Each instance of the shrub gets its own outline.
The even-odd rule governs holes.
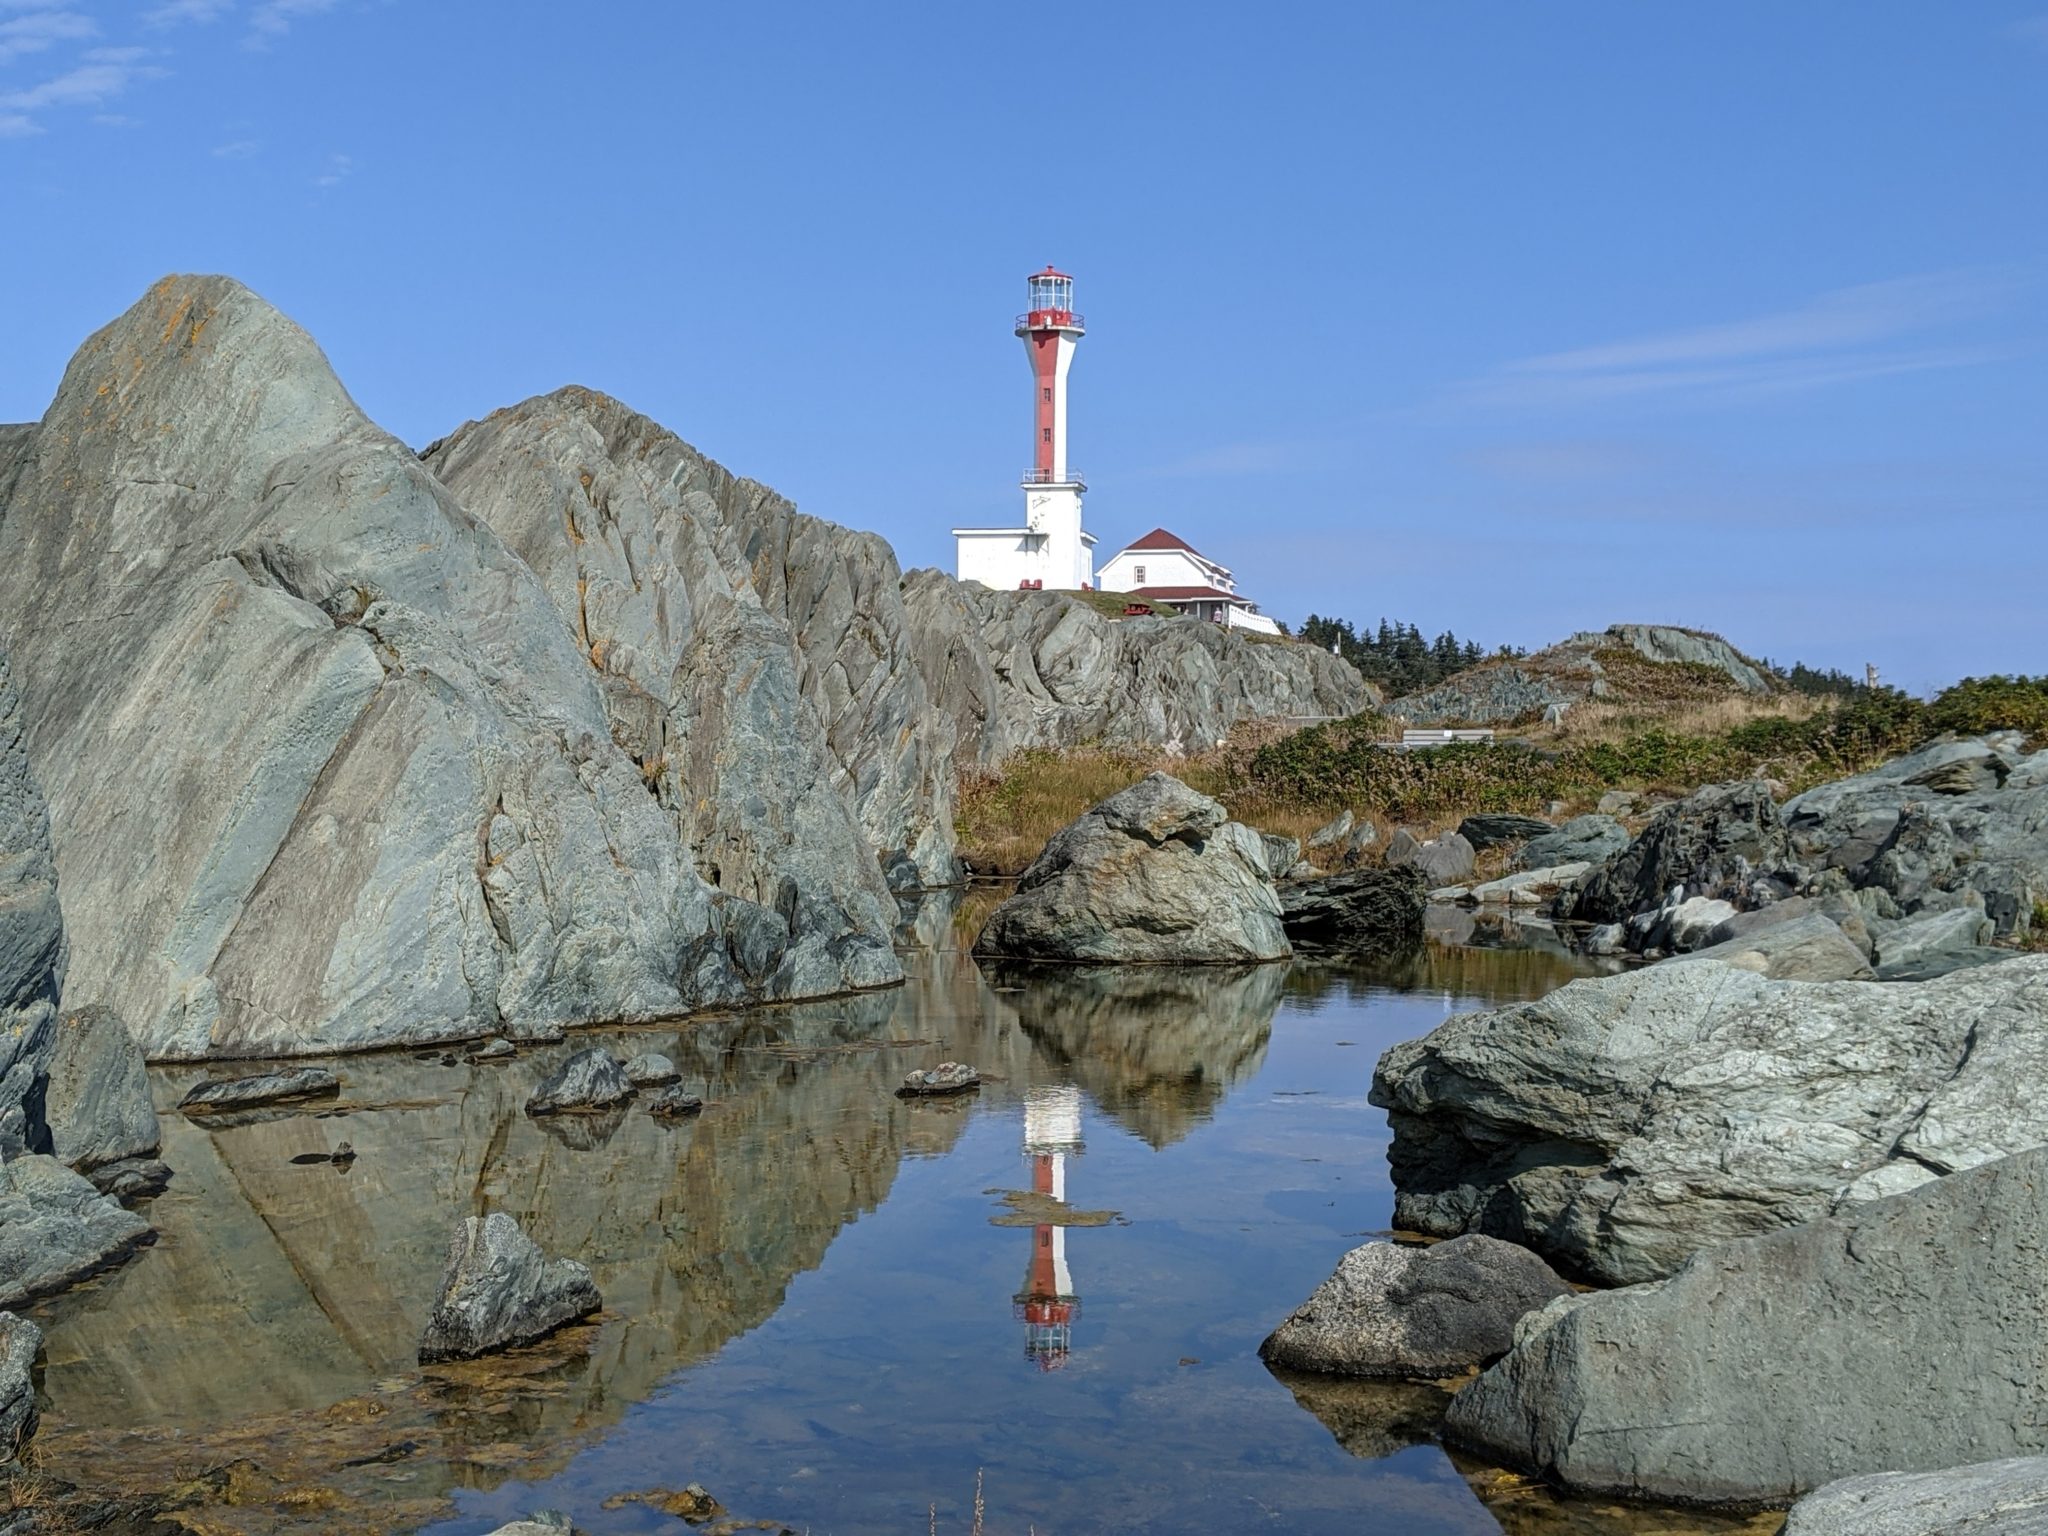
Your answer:
[[[1972,735],[2000,729],[2020,730],[2030,738],[2048,737],[2048,677],[1994,675],[1983,678],[1966,678],[1938,695],[1927,710],[1932,730]]]

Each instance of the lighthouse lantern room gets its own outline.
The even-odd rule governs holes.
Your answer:
[[[1033,377],[1033,455],[1020,484],[1026,500],[1023,527],[954,530],[958,578],[1000,589],[1021,587],[1084,590],[1093,586],[1093,537],[1082,529],[1083,476],[1068,463],[1067,380],[1076,344],[1085,333],[1084,319],[1074,308],[1074,278],[1049,266],[1027,278],[1027,311],[1015,319],[1014,333],[1024,342]]]

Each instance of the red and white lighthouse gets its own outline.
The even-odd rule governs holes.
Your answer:
[[[1074,308],[1074,278],[1049,266],[1027,278],[1027,311],[1015,319],[1014,332],[1024,342],[1033,374],[1033,457],[1021,480],[1026,502],[1023,528],[955,529],[958,577],[999,589],[1017,587],[1081,590],[1093,587],[1093,538],[1082,529],[1083,478],[1068,462],[1068,376],[1077,342],[1086,333],[1083,318]]]

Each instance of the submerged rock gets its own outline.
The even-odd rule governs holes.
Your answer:
[[[2048,1047],[2048,957],[2021,957],[1920,983],[1770,981],[1748,969],[1697,958],[1570,984],[1537,1001],[1451,1019],[1422,1040],[1392,1047],[1379,1061],[1370,1100],[1390,1112],[1396,1225],[1441,1236],[1476,1230],[1530,1246],[1564,1269],[1617,1285],[1663,1277],[1703,1246],[1808,1220],[2048,1141],[2048,1102],[2037,1090]]]
[[[88,1177],[106,1166],[130,1160],[152,1159],[161,1147],[160,1133],[142,1053],[118,1016],[104,1007],[90,1007],[64,1015],[55,1030],[55,1048],[50,1058],[45,1108],[55,1157]]]
[[[1887,1472],[1839,1480],[1804,1496],[1790,1510],[1781,1536],[2048,1536],[2048,1457],[2029,1456],[1916,1473]]]
[[[1288,883],[1279,889],[1282,921],[1288,940],[1301,949],[1331,951],[1380,951],[1411,948],[1422,942],[1426,902],[1425,881],[1421,872],[1411,867],[1357,871]]]
[[[0,1307],[12,1307],[34,1298],[58,1292],[100,1270],[121,1261],[153,1236],[150,1224],[97,1191],[89,1181],[49,1156],[30,1154],[0,1164]]]
[[[605,1110],[633,1095],[634,1086],[622,1064],[605,1049],[594,1047],[575,1053],[542,1082],[524,1106],[527,1115],[540,1116]]]
[[[686,1117],[700,1112],[705,1105],[702,1098],[685,1090],[678,1082],[665,1087],[649,1097],[646,1103],[648,1113],[658,1118],[669,1119]]]
[[[39,1412],[32,1376],[33,1367],[42,1349],[43,1334],[36,1324],[11,1312],[0,1311],[0,1470],[16,1462],[37,1429]]]
[[[1135,963],[1237,963],[1283,958],[1291,952],[1258,833],[1229,819],[1222,805],[1157,771],[1093,808],[1053,837],[1021,879],[1017,891],[992,914],[973,946],[976,957]]]
[[[1934,1470],[1977,1458],[2041,1455],[2048,1439],[2039,1408],[2048,1388],[2048,1295],[2043,1260],[2048,1221],[2048,1146],[1952,1175],[1840,1216],[1707,1249],[1666,1282],[1564,1299],[1522,1322],[1512,1352],[1453,1400],[1444,1431],[1451,1442],[1573,1490],[1682,1502],[1771,1503],[1861,1473]]]
[[[899,1094],[912,1097],[939,1096],[967,1091],[980,1085],[979,1072],[971,1065],[955,1062],[944,1062],[933,1068],[914,1070],[905,1075]]]
[[[1347,1375],[1442,1377],[1500,1358],[1513,1344],[1515,1324],[1522,1316],[1572,1291],[1541,1259],[1519,1247],[1482,1236],[1467,1236],[1419,1249],[1386,1242],[1367,1243],[1348,1252],[1334,1273],[1261,1344],[1260,1355],[1270,1365],[1297,1370]]]
[[[548,1259],[509,1215],[498,1211],[486,1217],[464,1217],[453,1233],[438,1297],[418,1348],[421,1363],[470,1358],[534,1341],[599,1311],[603,1302],[587,1267],[571,1259]]]
[[[340,1089],[340,1079],[328,1069],[307,1067],[236,1078],[203,1082],[190,1089],[180,1101],[180,1108],[188,1113],[214,1113],[336,1095]]]

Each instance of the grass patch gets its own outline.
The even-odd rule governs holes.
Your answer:
[[[1088,591],[1064,591],[1063,595],[1112,619],[1123,619],[1125,607],[1133,603],[1142,603],[1151,608],[1157,617],[1177,617],[1180,610],[1171,603],[1150,599],[1139,599],[1128,593],[1092,590]]]

